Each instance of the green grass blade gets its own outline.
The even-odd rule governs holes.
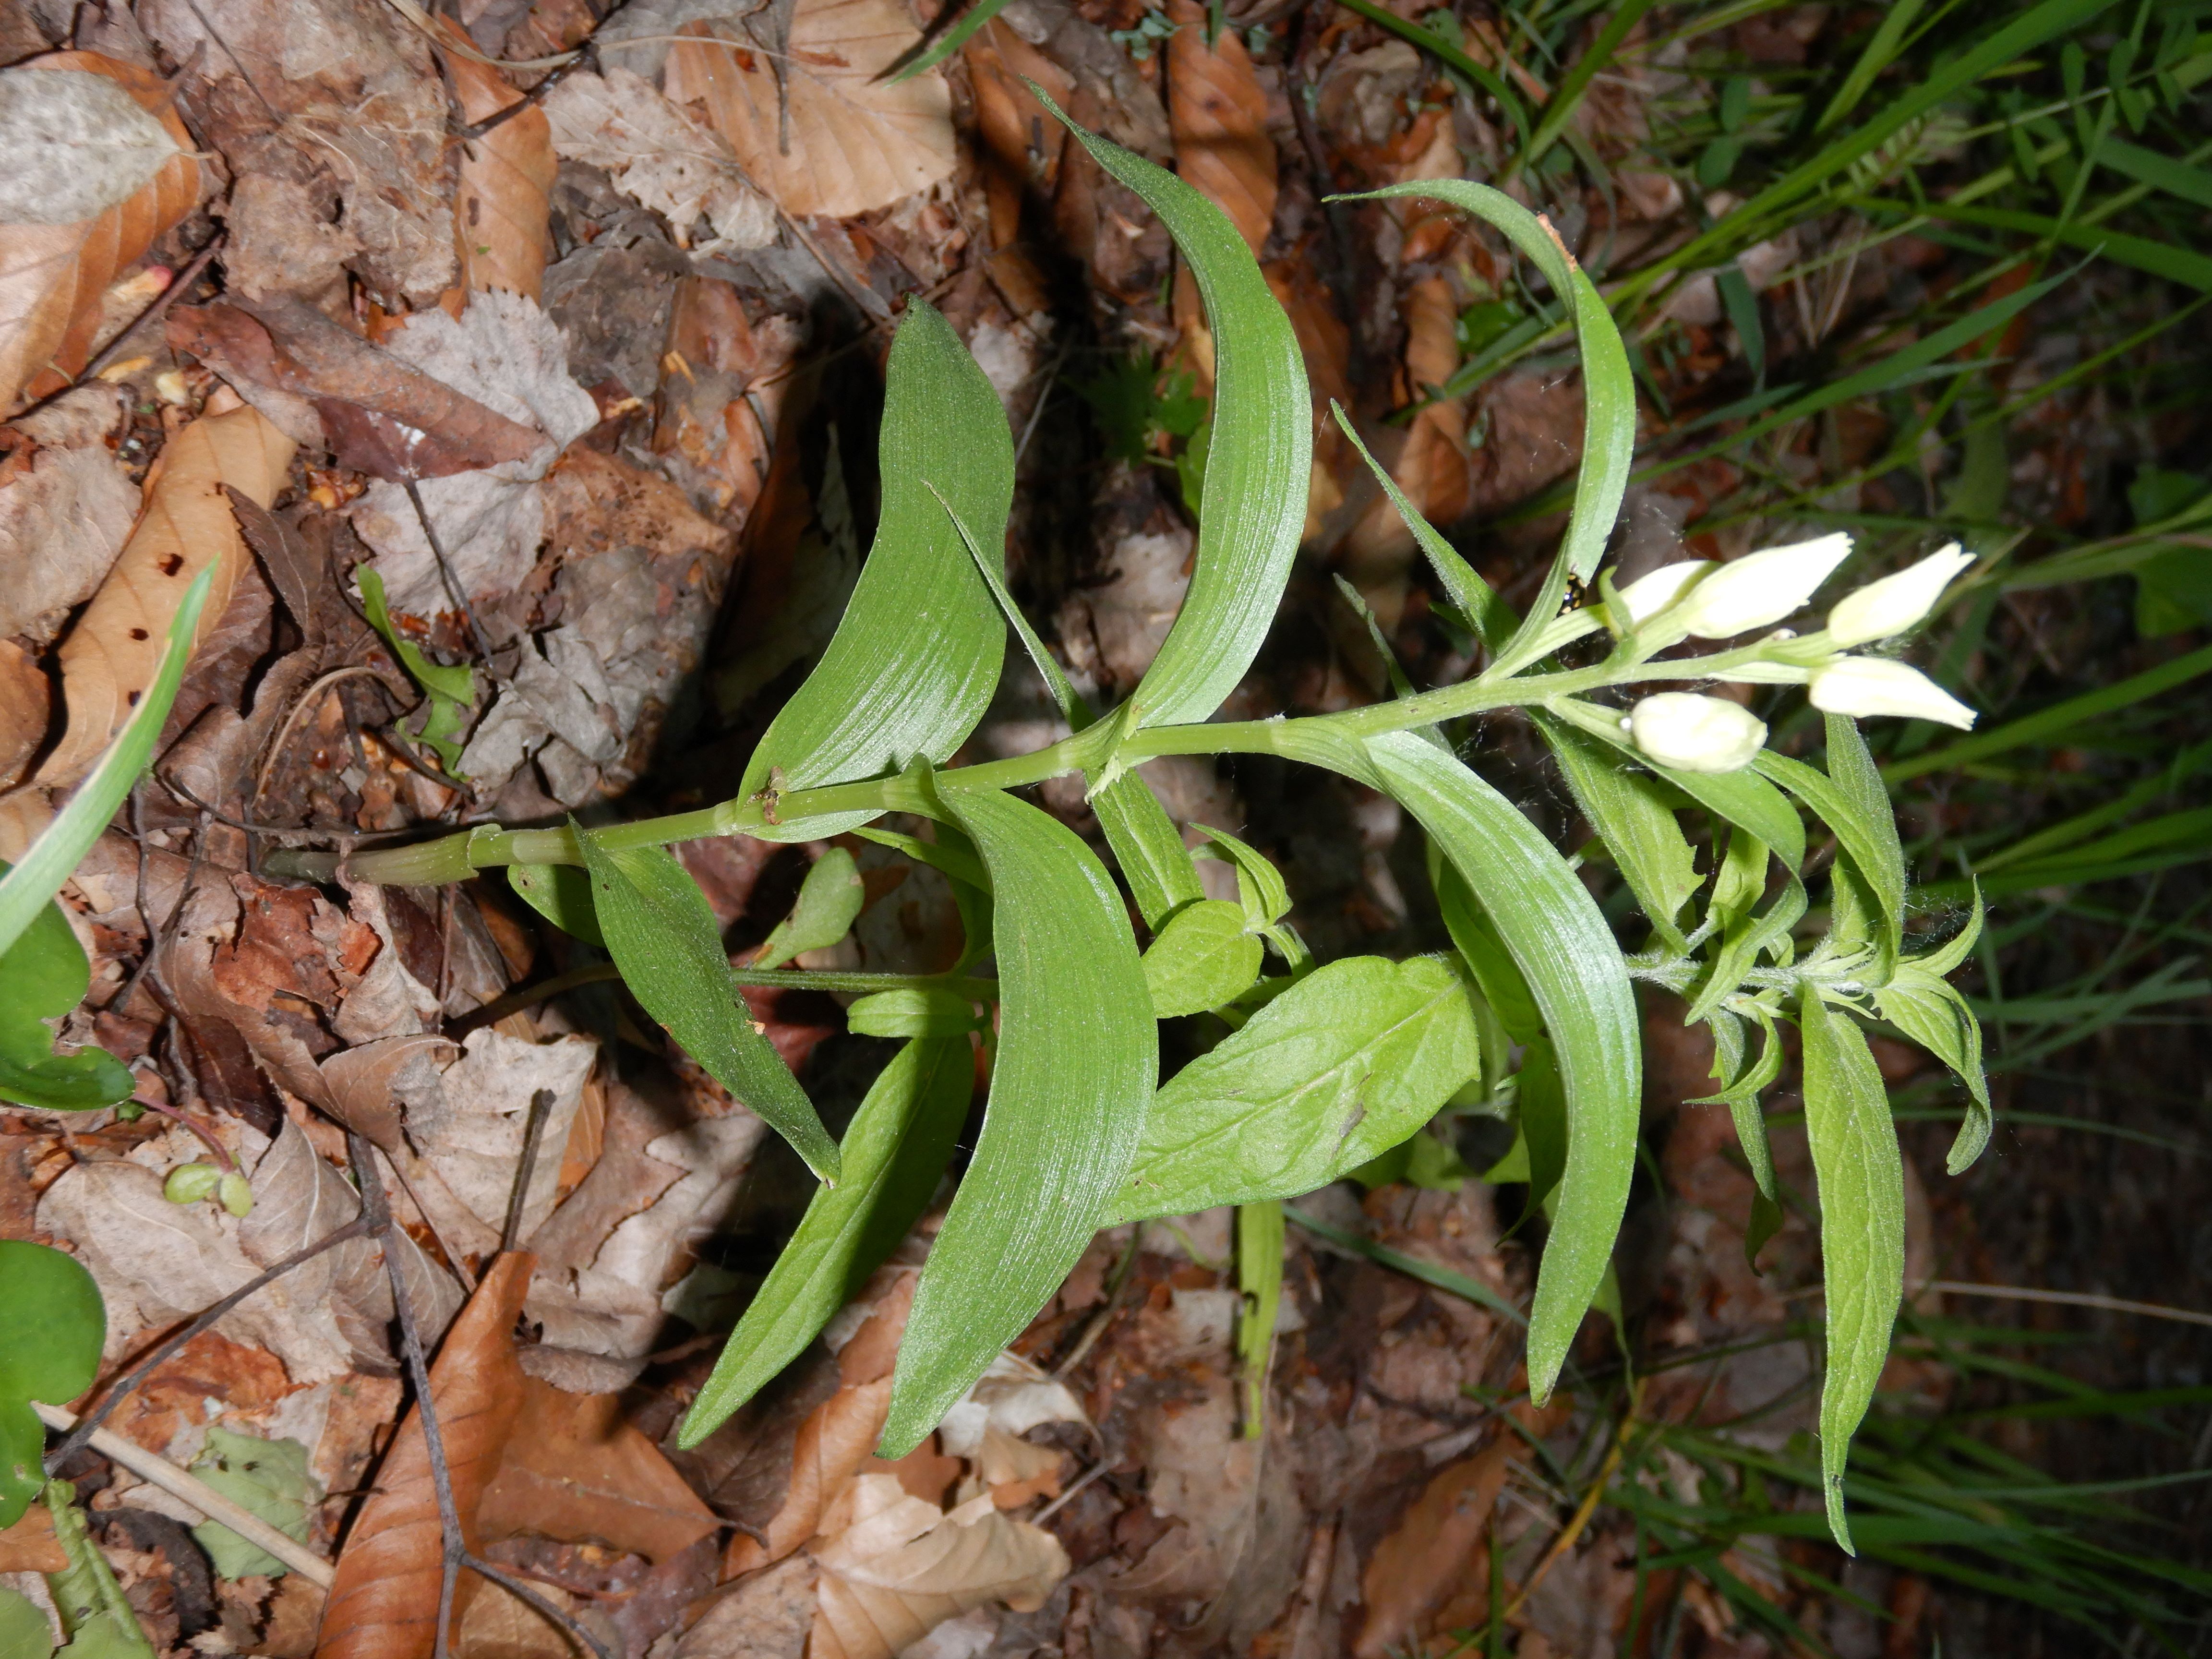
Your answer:
[[[1361,1236],[1345,1231],[1286,1205],[1282,1212],[1288,1221],[1344,1251],[1370,1260],[1495,1313],[1518,1326],[1528,1323],[1526,1316],[1504,1297],[1476,1279],[1377,1243]]]
[[[1522,158],[1522,166],[1534,165],[1565,130],[1589,84],[1606,65],[1651,5],[1653,0],[1627,0],[1613,9],[1602,31],[1557,84]]]
[[[1878,76],[1898,56],[1906,33],[1921,11],[1925,0],[1892,0],[1872,38],[1814,127],[1816,133],[1827,131],[1854,110]]]
[[[810,1342],[902,1239],[927,1205],[953,1151],[974,1085],[974,1059],[970,1042],[963,1037],[915,1040],[899,1051],[871,1086],[841,1145],[843,1176],[838,1187],[818,1188],[797,1230],[743,1316],[681,1425],[678,1443],[687,1449],[697,1444],[744,1404]]]
[[[839,1154],[809,1098],[763,1034],[756,1030],[722,948],[719,928],[703,895],[684,868],[662,847],[609,850],[571,820],[570,829],[591,878],[594,912],[610,952],[631,994],[702,1067],[786,1139],[818,1178],[834,1183],[839,1177]]]
[[[1215,346],[1215,392],[1199,534],[1191,581],[1177,619],[1121,715],[1125,729],[1202,720],[1212,714],[1245,674],[1273,621],[1304,528],[1311,467],[1312,405],[1297,335],[1245,243],[1224,215],[1184,180],[1073,124],[1041,88],[1031,90],[1109,174],[1144,199],[1163,222],[1195,276]]]
[[[1822,1260],[1826,1297],[1826,1352],[1820,1414],[1823,1492],[1830,1531],[1846,1553],[1856,1553],[1844,1508],[1844,1479],[1851,1437],[1864,1416],[1887,1358],[1903,1285],[1905,1223],[1902,1163],[1879,1069],[1858,1027],[1808,989],[1801,1004],[1807,1127],[1819,1189]]]
[[[885,83],[894,85],[920,75],[946,61],[1003,9],[1007,0],[975,0],[967,13],[910,62],[885,77]]]
[[[1512,610],[1404,495],[1394,478],[1373,457],[1341,407],[1332,402],[1332,413],[1336,423],[1382,489],[1428,560],[1447,598],[1473,625],[1482,640],[1494,650],[1501,648],[1511,636],[1520,620]]]
[[[997,1058],[981,1132],[973,1157],[927,1260],[900,1350],[882,1455],[894,1458],[913,1449],[1057,1289],[1089,1243],[1128,1172],[1158,1075],[1157,1039],[1142,969],[1121,897],[1097,860],[1073,832],[1036,807],[998,792],[945,792],[945,807],[975,841],[992,878],[1001,1014]]]
[[[747,767],[738,793],[750,797],[781,775],[781,788],[802,788],[854,781],[908,764],[916,755],[942,762],[964,741],[990,702],[1005,659],[1003,623],[948,507],[984,550],[1002,548],[1012,487],[1012,441],[1002,404],[987,377],[943,317],[918,296],[911,300],[890,353],[880,441],[883,499],[876,537],[847,610],[820,663],[769,726]],[[847,813],[749,831],[763,840],[820,839],[866,823],[871,813]]]

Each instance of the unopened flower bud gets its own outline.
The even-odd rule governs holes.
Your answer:
[[[1851,550],[1849,534],[1837,532],[1807,542],[1758,551],[1721,566],[1690,588],[1673,613],[1672,624],[1690,635],[1708,638],[1728,638],[1777,623],[1800,609]]]
[[[171,1170],[164,1182],[163,1196],[170,1202],[182,1205],[196,1203],[208,1197],[217,1189],[222,1174],[214,1165],[204,1163],[187,1163]]]
[[[1669,564],[1650,572],[1618,591],[1618,598],[1626,616],[1619,620],[1630,626],[1644,622],[1672,605],[1685,587],[1716,568],[1712,561],[1690,560]]]
[[[1703,695],[1670,692],[1646,697],[1634,706],[1630,717],[1632,736],[1639,751],[1659,764],[1683,771],[1718,774],[1736,771],[1749,764],[1760,750],[1768,731],[1765,724],[1735,702]]]
[[[1955,541],[1906,568],[1845,595],[1828,613],[1828,632],[1832,644],[1842,648],[1901,634],[1924,619],[1956,574],[1973,562],[1973,555],[1964,552]]]
[[[1971,727],[1978,717],[1975,711],[1948,694],[1922,672],[1900,661],[1869,657],[1841,657],[1816,672],[1810,682],[1809,696],[1814,706],[1826,712],[1859,717],[1879,716],[1924,719],[1963,729]]]

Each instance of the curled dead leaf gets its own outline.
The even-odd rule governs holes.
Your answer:
[[[1278,193],[1277,154],[1266,126],[1267,101],[1243,43],[1236,29],[1224,27],[1211,49],[1206,43],[1206,9],[1192,0],[1176,0],[1168,15],[1179,26],[1167,49],[1170,119],[1179,174],[1225,213],[1256,256],[1270,234]]]
[[[203,640],[222,617],[249,556],[224,491],[232,487],[266,507],[282,484],[294,451],[294,443],[254,409],[239,408],[191,422],[172,435],[149,483],[140,520],[100,591],[60,646],[58,656],[68,724],[62,739],[40,771],[38,781],[52,788],[76,780],[105,748],[153,678],[167,628],[186,590],[201,570],[212,566],[216,575],[199,624]]]
[[[411,1035],[379,1039],[329,1055],[319,1067],[328,1092],[319,1104],[340,1122],[387,1152],[397,1153],[403,1145],[401,1112],[396,1085],[401,1073],[420,1057],[428,1061],[455,1047],[449,1039],[435,1035]]]
[[[442,1530],[421,1418],[419,1410],[408,1415],[380,1470],[376,1489],[363,1504],[340,1554],[315,1651],[316,1659],[426,1659],[434,1650],[443,1558]],[[515,1358],[513,1334],[534,1268],[534,1258],[520,1252],[503,1255],[492,1264],[448,1334],[431,1372],[431,1393],[463,1535],[472,1552],[481,1547],[477,1512],[517,1422],[526,1381]],[[464,1572],[455,1589],[454,1615],[457,1626],[480,1579]]]
[[[702,104],[709,124],[728,142],[746,172],[786,213],[844,217],[880,208],[951,176],[955,160],[950,88],[933,70],[896,83],[880,77],[920,42],[920,33],[896,0],[800,0],[791,15],[787,48],[787,142],[773,63],[749,33],[722,45],[703,23],[688,23],[681,32],[701,37],[702,44],[678,43],[669,51],[664,85],[672,102]]]
[[[605,169],[617,190],[667,219],[680,244],[699,218],[707,219],[714,236],[695,250],[702,255],[749,250],[771,243],[777,231],[773,207],[747,180],[734,152],[719,135],[693,121],[641,76],[619,64],[611,64],[603,77],[582,72],[568,76],[543,101],[557,155]]]
[[[168,88],[150,71],[90,52],[62,52],[43,55],[9,70],[10,76],[61,70],[100,76],[115,82],[157,121],[175,148],[153,174],[123,199],[90,216],[63,223],[0,223],[0,409],[18,406],[19,393],[33,398],[62,388],[89,359],[101,318],[100,298],[111,283],[197,204],[202,177],[191,138],[171,105]]]

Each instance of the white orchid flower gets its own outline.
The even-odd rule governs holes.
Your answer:
[[[1972,727],[1978,713],[1947,692],[1921,672],[1902,662],[1876,657],[1840,657],[1815,672],[1808,686],[1811,703],[1826,712],[1859,717],[1879,716],[1924,719],[1963,729]]]
[[[1618,591],[1618,599],[1625,613],[1624,623],[1630,627],[1644,622],[1673,605],[1684,588],[1717,568],[1713,561],[1691,560],[1669,564],[1654,570]]]
[[[1827,630],[1831,642],[1839,649],[1894,636],[1915,626],[1929,614],[1955,576],[1975,561],[1954,542],[1903,570],[1856,590],[1840,599],[1829,612]]]
[[[1837,532],[1809,541],[1757,551],[1719,567],[1688,589],[1669,615],[1669,628],[1698,637],[1725,639],[1778,623],[1802,607],[1852,549],[1849,534]]]
[[[1763,746],[1767,732],[1765,724],[1735,702],[1698,694],[1668,692],[1646,697],[1633,706],[1627,721],[1632,740],[1642,753],[1657,763],[1682,771],[1717,774],[1736,771],[1749,764]]]

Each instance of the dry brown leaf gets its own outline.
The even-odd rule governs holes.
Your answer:
[[[1051,191],[1067,135],[1059,122],[1049,118],[1024,80],[1036,82],[1065,107],[1073,99],[1073,78],[1002,21],[994,19],[972,37],[963,51],[974,89],[981,158],[994,248],[1004,248],[1018,238],[1024,197],[1033,187]]]
[[[47,728],[50,693],[49,683],[30,654],[11,641],[0,640],[0,791],[12,787],[44,740]]]
[[[689,276],[678,283],[670,312],[666,368],[658,392],[653,442],[655,453],[680,459],[694,471],[684,479],[696,501],[736,521],[748,514],[765,487],[790,376],[781,373],[796,356],[803,339],[803,330],[790,319],[771,314],[757,329],[748,322],[740,296],[731,283]]]
[[[1225,26],[1210,51],[1205,40],[1206,9],[1192,0],[1176,0],[1168,15],[1179,27],[1168,45],[1169,113],[1179,174],[1226,214],[1256,256],[1267,239],[1273,221],[1278,192],[1276,150],[1266,127],[1267,101],[1240,34]]]
[[[856,1386],[845,1386],[811,1413],[800,1427],[795,1445],[789,1486],[783,1504],[764,1530],[765,1544],[741,1533],[733,1538],[725,1559],[725,1578],[774,1563],[800,1547],[823,1528],[824,1515],[857,1474],[868,1468],[888,1414],[891,1382],[887,1377]]]
[[[443,1558],[442,1528],[419,1413],[410,1413],[379,1471],[376,1491],[363,1504],[339,1558],[316,1650],[317,1659],[426,1659],[434,1650]],[[481,1547],[477,1514],[515,1425],[526,1380],[516,1361],[512,1335],[534,1271],[534,1257],[514,1251],[494,1261],[451,1329],[431,1370],[431,1391],[463,1534],[472,1552]],[[455,1590],[454,1614],[459,1620],[480,1578],[464,1572]]]
[[[921,40],[920,33],[897,0],[801,0],[792,15],[788,47],[788,144],[782,143],[777,81],[769,62],[747,38],[732,46],[678,44],[670,50],[663,86],[672,102],[702,104],[709,124],[728,142],[748,175],[787,214],[844,217],[878,209],[951,176],[955,161],[950,89],[933,70],[896,84],[878,78]],[[682,32],[707,35],[708,26],[693,22]]]
[[[69,1565],[68,1556],[57,1539],[51,1513],[44,1504],[33,1503],[12,1525],[0,1530],[0,1573],[66,1571]]]
[[[1001,1601],[1018,1612],[1040,1607],[1071,1567],[1066,1551],[1051,1532],[1000,1514],[986,1494],[947,1514],[908,1494],[892,1475],[865,1474],[857,1479],[825,1522],[826,1540],[809,1550],[822,1570],[817,1586],[820,1608],[808,1648],[810,1659],[890,1659],[945,1621],[993,1601]]]
[[[19,392],[33,398],[59,389],[88,361],[101,319],[100,299],[111,283],[197,204],[202,181],[196,145],[173,107],[169,88],[153,73],[94,52],[62,52],[44,55],[16,67],[24,70],[71,70],[102,75],[121,84],[140,105],[157,117],[179,149],[151,179],[124,201],[94,216],[72,223],[0,225],[0,409],[17,406]]]
[[[248,554],[224,490],[233,487],[265,507],[282,486],[295,445],[255,410],[239,408],[191,422],[170,437],[147,489],[143,512],[104,584],[60,647],[58,657],[68,724],[60,743],[40,769],[38,781],[52,788],[75,781],[100,755],[152,679],[168,626],[190,584],[203,568],[213,568],[214,583],[203,611],[198,637],[204,639],[223,615]]]
[[[534,105],[507,117],[483,136],[465,144],[459,168],[454,228],[464,290],[506,289],[538,300],[551,251],[550,191],[558,169],[549,120],[542,107]],[[481,61],[471,45],[471,53],[445,52],[443,59],[465,119],[477,125],[521,101],[522,96],[499,70]],[[467,38],[449,19],[439,19],[440,30],[459,42]]]
[[[520,1411],[507,1453],[478,1511],[478,1524],[486,1540],[526,1534],[566,1542],[599,1544],[664,1562],[719,1528],[722,1522],[691,1490],[651,1440],[623,1418],[619,1395],[568,1394],[532,1376],[524,1378]]]
[[[569,75],[543,100],[557,155],[604,168],[617,190],[666,218],[679,245],[688,244],[693,225],[703,216],[714,234],[695,250],[703,255],[759,248],[774,240],[776,228],[773,206],[747,180],[734,153],[720,136],[690,118],[642,76],[620,65],[610,65],[604,78],[586,73]]]
[[[437,1035],[414,1035],[375,1040],[330,1055],[319,1066],[327,1094],[317,1102],[341,1123],[389,1153],[398,1151],[402,1143],[401,1114],[395,1090],[398,1074],[419,1056],[430,1056],[453,1047],[451,1040]]]
[[[126,398],[120,388],[97,382],[74,389],[13,424],[21,439],[0,466],[0,635],[27,635],[33,647],[43,647],[59,631],[70,611],[95,592],[131,532],[140,507],[141,493],[109,446],[128,419]]]

